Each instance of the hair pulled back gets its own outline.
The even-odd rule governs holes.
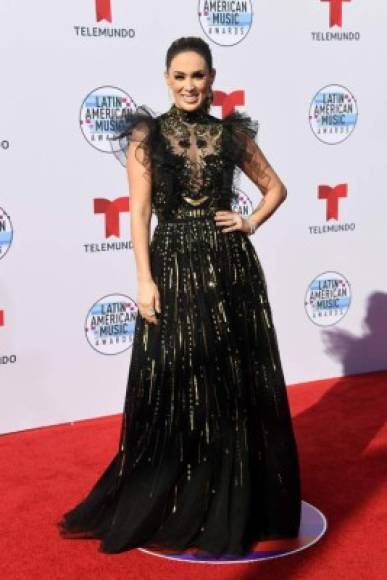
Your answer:
[[[172,42],[167,51],[165,63],[167,71],[168,70],[174,57],[182,52],[193,51],[202,56],[206,63],[210,72],[213,70],[213,63],[211,50],[208,44],[200,37],[189,36],[187,37],[181,37]],[[204,107],[208,110],[211,104],[212,99],[211,97],[207,99]]]

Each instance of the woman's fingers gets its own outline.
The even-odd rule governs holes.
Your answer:
[[[141,316],[151,323],[158,324],[159,321],[155,313],[160,313],[161,311],[160,296],[158,290],[156,290],[154,295],[152,301],[148,302],[138,302],[138,306]]]
[[[162,312],[161,311],[160,297],[158,292],[157,291],[155,298],[155,308],[158,313]]]
[[[158,321],[155,315],[151,315],[146,311],[141,311],[140,309],[140,313],[141,315],[147,322],[155,324],[158,324]]]
[[[242,218],[239,213],[235,212],[225,211],[219,211],[215,213],[215,218],[216,225],[221,226],[227,226],[222,228],[222,232],[228,232],[242,229]]]

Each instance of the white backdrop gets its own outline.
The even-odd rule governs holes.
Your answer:
[[[233,104],[261,122],[258,142],[287,187],[288,197],[278,211],[252,238],[265,271],[287,384],[387,368],[385,340],[387,274],[385,264],[387,200],[384,189],[386,149],[386,78],[380,68],[386,48],[387,6],[382,0],[335,3],[316,0],[209,3],[177,0],[135,2],[128,0],[89,0],[61,2],[24,0],[0,4],[2,71],[0,122],[0,427],[1,433],[121,412],[132,348],[120,338],[115,345],[96,348],[85,335],[85,319],[93,304],[111,294],[110,303],[120,303],[119,294],[133,307],[136,296],[134,256],[130,241],[126,172],[113,156],[92,145],[92,130],[85,137],[80,126],[80,111],[87,112],[87,97],[103,86],[124,92],[138,105],[144,103],[160,114],[171,106],[163,76],[165,52],[172,41],[180,36],[199,35],[211,45],[217,74],[214,89],[218,100],[238,90],[242,100]],[[344,291],[344,297],[334,304],[325,302],[310,309],[308,286],[320,276]],[[119,200],[123,203],[116,235],[106,236],[103,214],[93,212],[95,200]],[[260,192],[243,174],[240,182],[241,196],[254,206],[260,201]],[[222,6],[234,17],[235,27],[217,30],[212,29],[210,19],[222,18]],[[327,220],[327,202],[318,195],[338,187],[341,196],[337,208],[331,199]],[[321,133],[321,124],[334,122],[337,129]],[[211,113],[221,117],[226,109],[214,105]],[[315,115],[322,106],[328,117]],[[126,328],[128,342],[132,325]]]

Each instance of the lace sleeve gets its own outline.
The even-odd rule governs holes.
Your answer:
[[[275,180],[280,183],[280,178],[276,173],[261,149],[256,142],[256,138],[259,130],[259,122],[253,119],[246,114],[238,111],[234,111],[223,119],[228,137],[226,140],[226,147],[228,155],[235,165],[243,171],[259,188],[264,195]]]
[[[125,168],[127,165],[127,154],[129,145],[132,141],[138,143],[136,150],[136,157],[140,160],[138,156],[138,148],[142,149],[141,163],[148,169],[151,165],[151,155],[157,131],[156,121],[157,115],[146,105],[141,105],[133,112],[127,112],[119,123],[118,128],[110,139],[110,146],[114,155]]]

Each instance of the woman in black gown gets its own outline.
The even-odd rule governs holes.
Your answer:
[[[126,116],[124,129],[116,137],[114,151],[127,168],[131,198],[131,230],[137,269],[137,296],[139,311],[136,321],[118,451],[85,498],[57,522],[63,537],[100,538],[99,551],[113,553],[141,547],[179,550],[195,547],[214,555],[244,555],[257,540],[298,536],[300,522],[301,502],[298,454],[264,274],[249,236],[269,217],[286,197],[285,187],[255,141],[259,123],[243,113],[232,112],[220,120],[208,113],[215,74],[208,44],[195,36],[176,40],[167,51],[165,79],[175,99],[169,110],[157,117],[146,105]],[[261,202],[247,220],[231,209],[237,198],[234,175],[242,169],[264,194]],[[152,210],[159,220],[149,245],[149,227]]]

